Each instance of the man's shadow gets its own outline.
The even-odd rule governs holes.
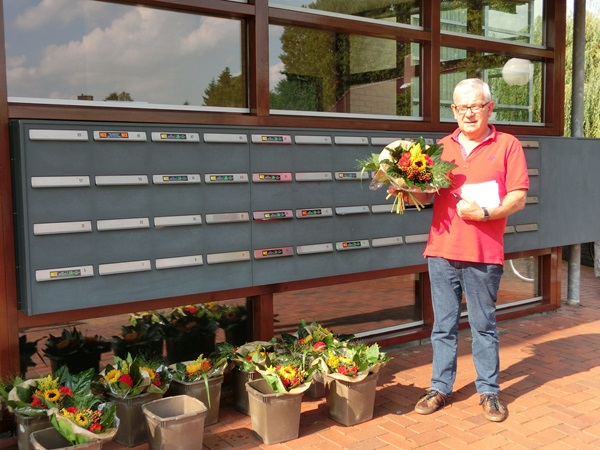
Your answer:
[[[569,376],[591,370],[599,365],[600,333],[576,335],[526,346],[521,350],[528,355],[521,360],[503,369],[502,364],[498,380],[502,389],[502,400],[507,404],[549,382]],[[470,383],[455,391],[453,396],[455,401],[467,398],[476,394],[475,383]]]

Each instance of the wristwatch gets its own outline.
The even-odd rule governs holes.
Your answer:
[[[484,215],[482,222],[484,222],[488,221],[490,217],[488,209],[484,207],[485,208],[482,208]]]

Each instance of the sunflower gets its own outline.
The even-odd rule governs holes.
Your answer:
[[[60,391],[57,389],[50,389],[52,390],[47,390],[43,392],[44,398],[50,402],[55,403],[59,401],[61,397]]]
[[[113,384],[120,380],[121,375],[121,371],[117,369],[112,369],[114,370],[111,370],[106,374],[105,379],[109,384]]]
[[[78,412],[75,416],[75,422],[81,427],[86,428],[90,425],[90,420],[87,414],[83,412]]]
[[[156,375],[153,369],[150,368],[145,366],[142,366],[139,368],[140,372],[144,372],[143,371],[147,372],[151,380],[154,380],[156,376]]]

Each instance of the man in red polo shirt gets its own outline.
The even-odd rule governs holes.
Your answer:
[[[497,379],[499,372],[499,341],[496,328],[496,299],[504,262],[504,250],[503,237],[508,216],[524,207],[529,181],[525,158],[521,144],[514,136],[497,131],[488,121],[492,115],[494,105],[488,85],[479,79],[468,79],[460,82],[455,88],[452,108],[459,127],[452,134],[439,141],[443,146],[442,159],[458,164],[453,171],[453,187],[440,190],[434,201],[432,225],[424,254],[427,258],[431,285],[434,319],[432,334],[433,364],[430,389],[415,406],[415,412],[422,414],[431,414],[450,402],[457,366],[458,330],[463,293],[466,298],[469,321],[472,333],[472,353],[477,375],[475,382],[485,416],[489,421],[499,422],[506,419],[508,411],[498,398],[500,388]]]

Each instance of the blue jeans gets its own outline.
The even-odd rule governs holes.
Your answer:
[[[458,327],[461,311],[462,293],[466,298],[468,317],[472,335],[472,354],[477,376],[475,383],[478,394],[498,393],[500,389],[497,379],[499,372],[499,341],[496,328],[496,299],[503,270],[502,265],[462,262],[430,257],[428,263],[434,314],[434,324],[431,337],[433,352],[433,363],[431,388],[448,395],[452,394],[457,368],[458,336]]]

